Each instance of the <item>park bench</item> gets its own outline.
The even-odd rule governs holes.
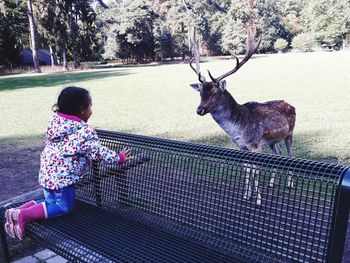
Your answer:
[[[127,146],[133,150],[134,159],[123,165],[109,165],[93,162],[88,173],[77,186],[77,198],[76,205],[72,213],[66,216],[31,223],[25,230],[29,238],[73,262],[257,262],[341,262],[343,253],[350,201],[350,171],[348,167],[308,160],[265,154],[252,153],[207,145],[98,130],[98,134],[103,145],[118,151]],[[262,196],[262,205],[257,205],[254,198],[247,200],[243,198],[243,188],[247,164],[255,165],[260,174],[260,184]],[[9,260],[7,242],[2,224],[1,230],[4,261]],[[294,188],[287,188],[287,177],[291,171],[293,175]],[[277,173],[274,188],[269,187],[269,181],[272,171]],[[3,220],[3,209],[1,215]]]

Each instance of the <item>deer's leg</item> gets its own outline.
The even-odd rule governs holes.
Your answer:
[[[262,198],[261,195],[259,188],[259,170],[258,166],[244,163],[244,167],[245,173],[245,177],[244,192],[243,199],[249,200],[252,194],[251,179],[253,176],[254,184],[254,189],[257,194],[257,202],[256,200],[257,205],[260,205],[261,203]]]
[[[246,200],[250,199],[252,192],[251,186],[250,183],[251,171],[250,164],[244,163],[244,171],[245,175],[244,188],[244,192],[243,199],[247,199]]]
[[[284,141],[285,141],[286,149],[287,147],[287,152],[289,157],[292,157],[292,149],[293,137],[294,136],[290,135],[286,137]]]
[[[253,164],[252,174],[253,172],[254,180],[254,187],[255,191],[257,194],[257,199],[256,203],[257,205],[261,205],[262,199],[261,194],[259,188],[259,173],[260,171],[258,166],[254,165]]]
[[[254,179],[254,189],[257,195],[257,196],[256,204],[261,206],[262,198],[259,187],[259,173],[260,171],[258,166],[256,165],[252,165],[252,175]],[[262,151],[261,147],[257,146],[259,147],[253,148],[250,150],[253,152],[261,153]]]
[[[288,156],[291,157],[292,157],[292,147],[293,139],[293,135],[290,135],[285,138],[285,143],[287,150]],[[288,182],[287,186],[291,188],[295,187],[294,186],[293,179],[293,175],[292,171],[288,171]]]
[[[279,146],[277,142],[276,144],[270,145],[271,150],[272,148],[273,153],[277,155],[281,155],[282,153],[280,146]],[[271,175],[269,186],[272,188],[274,185],[276,175],[277,171],[275,168],[274,168]]]

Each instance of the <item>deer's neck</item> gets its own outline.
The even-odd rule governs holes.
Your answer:
[[[222,95],[219,102],[216,107],[212,110],[211,114],[213,118],[224,131],[229,134],[232,139],[235,137],[240,135],[244,121],[246,113],[245,109],[243,105],[238,104],[228,91],[225,90]]]

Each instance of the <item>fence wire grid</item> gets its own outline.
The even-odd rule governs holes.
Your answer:
[[[86,258],[80,262],[148,262],[184,262],[241,262],[273,262],[326,262],[333,233],[337,202],[337,192],[342,179],[348,167],[280,156],[253,153],[206,145],[121,133],[98,130],[98,134],[103,145],[119,152],[124,147],[132,148],[133,160],[123,165],[110,165],[93,162],[89,172],[77,187],[77,194],[79,217],[73,213],[70,218],[85,226],[84,235],[91,237],[91,247],[76,240],[66,241],[63,236],[74,233],[75,227],[65,227],[59,243],[61,247],[71,247],[69,256],[79,249],[79,243],[84,249]],[[247,183],[247,177],[251,188],[251,198],[244,198],[244,187]],[[122,233],[126,229],[130,241],[121,240]],[[149,239],[138,241],[138,234],[147,234]],[[261,205],[257,204],[257,187],[261,194]],[[96,207],[96,213],[89,222],[92,211],[90,207]],[[275,174],[274,185],[270,186],[271,174]],[[111,226],[99,227],[107,221],[113,222]],[[96,246],[101,251],[99,256],[94,253]],[[292,177],[293,187],[288,186],[290,176]],[[47,230],[40,238],[52,234]],[[38,231],[33,223],[31,233]],[[254,175],[258,180],[258,186],[253,182]],[[99,229],[99,236],[94,229],[97,224]],[[61,224],[53,219],[51,224]],[[117,241],[111,244],[111,236]],[[182,252],[187,249],[187,256]]]

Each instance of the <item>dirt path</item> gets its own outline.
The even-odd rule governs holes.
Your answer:
[[[44,138],[33,138],[31,139],[0,139],[0,183],[1,187],[0,196],[0,202],[6,200],[10,199],[28,192],[39,189],[40,187],[37,182],[40,158],[40,154],[44,146]],[[33,245],[31,241],[26,240],[25,242],[19,242],[11,241],[12,253],[19,254],[22,256],[38,250],[37,246]],[[345,248],[343,263],[350,263],[350,228],[348,228],[347,235],[347,240]]]
[[[0,139],[0,184],[1,188],[0,195],[0,203],[6,200],[13,198],[40,188],[37,182],[40,159],[40,154],[44,146],[44,139],[35,138],[33,139]],[[35,244],[29,239],[25,239],[21,241],[8,239],[10,249],[10,253],[13,260],[35,253],[37,251],[42,249],[41,247]]]
[[[40,188],[37,182],[40,158],[40,154],[44,146],[44,140],[36,138],[37,139],[0,139],[0,183],[1,187],[0,196],[0,202],[36,189]]]

